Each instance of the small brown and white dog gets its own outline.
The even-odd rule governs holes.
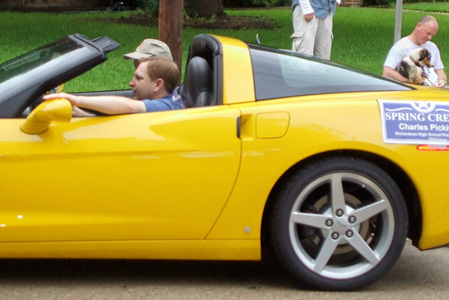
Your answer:
[[[411,52],[409,57],[405,57],[398,65],[396,69],[401,75],[409,79],[410,83],[422,85],[434,86],[434,83],[429,80],[426,74],[423,69],[424,65],[429,68],[433,68],[431,61],[431,53],[427,49],[423,48],[417,48]]]

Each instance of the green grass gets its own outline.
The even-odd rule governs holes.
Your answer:
[[[405,4],[403,5],[403,9],[410,10],[414,10],[426,12],[438,12],[449,13],[449,3],[445,2],[439,2],[437,3],[431,2],[427,3],[419,3]]]
[[[134,25],[122,25],[100,20],[106,18],[127,16],[130,12],[120,13],[107,13],[103,12],[70,14],[20,13],[0,12],[0,30],[1,34],[0,43],[1,62],[5,61],[59,38],[75,33],[81,33],[91,38],[107,35],[121,43],[121,47],[109,54],[106,62],[67,84],[65,90],[70,92],[75,91],[102,90],[127,88],[133,72],[133,64],[122,58],[123,54],[130,52],[145,38],[158,38],[158,28]],[[339,7],[334,18],[334,39],[331,60],[377,74],[381,74],[382,66],[386,56],[393,43],[395,20],[395,8],[351,8]],[[259,34],[261,43],[268,46],[287,49],[291,49],[292,13],[290,7],[281,9],[231,10],[229,14],[273,19],[276,25],[276,29],[208,30],[185,28],[183,34],[183,63],[187,56],[187,49],[192,38],[198,33],[209,33],[234,37],[250,42],[255,42],[255,35]],[[449,5],[441,3],[404,5],[402,29],[402,36],[410,34],[420,17],[426,14],[433,14],[439,21],[439,33],[432,39],[439,46],[444,64],[449,67],[449,25],[449,15],[437,13],[430,13],[430,11],[449,11]]]

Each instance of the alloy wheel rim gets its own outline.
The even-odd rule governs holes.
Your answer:
[[[298,258],[307,268],[321,276],[334,279],[344,279],[356,277],[365,274],[380,263],[390,248],[394,234],[394,216],[392,207],[385,194],[378,184],[364,176],[358,174],[345,172],[337,172],[322,176],[310,183],[300,194],[297,198],[290,213],[289,228],[289,237],[295,253]],[[326,205],[316,206],[319,201],[323,202],[323,196],[328,198]],[[349,247],[349,250],[341,251],[342,247]]]

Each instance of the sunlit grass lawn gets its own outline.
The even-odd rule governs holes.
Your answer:
[[[447,2],[437,2],[439,3],[434,2],[430,2],[428,3],[417,3],[405,4],[403,5],[403,9],[410,10],[416,10],[426,12],[436,12],[449,13],[449,3]]]
[[[0,12],[0,54],[0,63],[52,41],[74,33],[81,33],[91,38],[106,35],[120,42],[122,46],[108,55],[108,61],[67,84],[65,90],[70,91],[105,90],[127,88],[133,72],[132,63],[123,59],[123,54],[130,52],[145,38],[158,38],[158,28],[134,25],[122,25],[100,20],[106,17],[122,17],[130,13],[108,13],[104,12],[71,14],[21,13]],[[381,74],[383,62],[393,42],[395,21],[395,8],[351,8],[339,7],[334,18],[334,39],[331,60],[365,70],[377,74]],[[275,29],[207,30],[185,28],[183,36],[183,61],[185,62],[188,46],[192,38],[198,33],[210,33],[234,37],[250,42],[255,42],[255,37],[258,33],[262,44],[278,48],[291,49],[292,13],[290,8],[275,9],[228,11],[231,15],[243,15],[274,19],[276,25]],[[413,29],[421,16],[431,12],[419,12],[407,10],[428,10],[449,11],[449,3],[435,3],[433,4],[416,4],[404,5],[402,29],[402,36],[409,34]],[[449,15],[441,14],[433,14],[439,20],[439,32],[432,40],[438,44],[445,65],[449,67],[449,41]]]

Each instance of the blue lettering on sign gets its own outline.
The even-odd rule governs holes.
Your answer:
[[[406,101],[384,100],[378,100],[380,108],[382,123],[383,138],[385,143],[416,144],[449,145],[449,103],[444,102],[426,101]]]

